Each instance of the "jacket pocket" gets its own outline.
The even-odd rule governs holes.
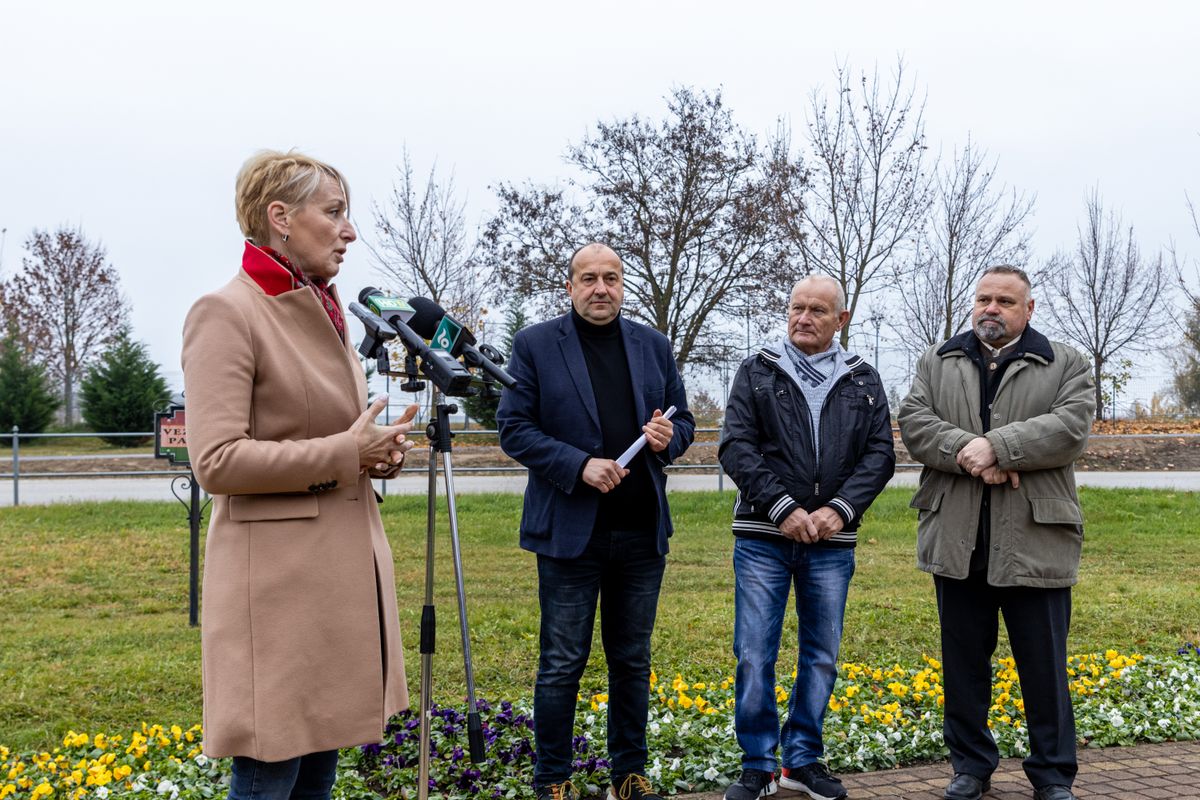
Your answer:
[[[945,491],[941,481],[926,480],[918,488],[909,504],[910,508],[918,509],[919,512],[935,513],[939,510]]]
[[[553,531],[553,522],[555,514],[555,506],[560,496],[567,497],[547,480],[530,471],[528,479],[528,484],[523,501],[520,534],[522,538],[549,539]],[[576,491],[586,486],[580,478],[577,482]]]
[[[230,520],[240,522],[314,518],[318,516],[319,510],[318,498],[312,494],[263,494],[259,495],[230,495],[228,505]]]
[[[1009,562],[1007,570],[1014,583],[1037,586],[1066,586],[1076,581],[1083,538],[1082,519],[1079,509],[1071,499],[1059,497],[1029,497],[1029,517],[1021,524],[1013,525],[1008,543],[1001,543],[1002,554]],[[998,533],[993,531],[993,541]]]
[[[1083,521],[1079,508],[1073,501],[1061,498],[1030,498],[1031,512],[1035,522],[1043,524],[1057,524],[1081,526]]]

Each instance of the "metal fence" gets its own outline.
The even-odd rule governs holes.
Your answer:
[[[153,432],[21,433],[15,425],[11,432],[10,472],[0,472],[0,480],[12,479],[12,506],[20,505],[20,481],[34,479],[73,478],[119,478],[187,475],[190,471],[185,467],[149,470],[145,469],[92,471],[34,471],[22,470],[22,464],[55,461],[102,459],[142,458],[152,457],[153,453],[82,455],[63,454],[57,455],[21,455],[21,440],[87,438],[154,438]],[[1112,439],[1200,439],[1200,433],[1149,433],[1145,434],[1092,434],[1091,440]],[[518,464],[511,465],[454,466],[455,474],[492,474],[527,473],[527,468]],[[724,474],[719,463],[703,464],[674,464],[666,469],[673,472],[715,472],[718,479],[718,489],[724,489]],[[497,437],[499,432],[493,429],[463,429],[454,431],[454,437]],[[402,468],[401,474],[427,474],[427,465]],[[723,430],[719,427],[696,428],[696,433],[720,435]],[[901,469],[920,468],[920,464],[906,462],[896,464]],[[383,485],[385,495],[387,481]]]
[[[152,453],[81,455],[66,454],[52,455],[21,455],[21,440],[40,439],[101,438],[154,438],[154,432],[21,433],[15,425],[11,432],[10,472],[0,472],[0,480],[12,479],[12,506],[20,505],[20,481],[32,479],[76,478],[120,478],[187,475],[191,471],[186,467],[152,470],[143,469],[92,471],[24,471],[21,464],[88,459],[152,458]],[[454,465],[455,474],[492,474],[527,473],[527,467],[516,465],[462,466]],[[724,475],[718,464],[681,464],[668,466],[669,471],[693,471],[716,472],[718,476],[718,489],[724,489]],[[497,437],[499,431],[492,429],[454,430],[454,437]],[[428,474],[427,466],[401,468],[401,474]],[[721,433],[721,428],[698,428],[696,433]],[[382,485],[386,494],[387,480]]]

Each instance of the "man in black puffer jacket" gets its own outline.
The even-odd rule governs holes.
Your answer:
[[[845,798],[843,786],[821,762],[823,718],[835,681],[846,597],[854,566],[854,549],[862,516],[894,473],[895,460],[889,410],[879,374],[859,357],[846,353],[834,339],[849,318],[841,285],[825,276],[811,276],[797,283],[790,296],[787,337],[743,361],[729,396],[720,453],[721,465],[738,487],[733,520],[736,600],[734,650],[737,657],[735,727],[743,753],[741,778],[727,789],[725,800],[752,800],[776,792],[776,751],[782,741],[782,785],[821,800]],[[791,584],[796,586],[800,652],[787,721],[780,732],[775,695],[775,667]]]

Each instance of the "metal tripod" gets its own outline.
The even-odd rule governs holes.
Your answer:
[[[432,689],[432,657],[435,649],[436,619],[433,597],[434,575],[434,550],[437,480],[437,454],[441,453],[446,493],[467,691],[469,748],[472,763],[480,763],[484,758],[484,742],[480,717],[477,708],[465,597],[451,455],[452,446],[449,416],[457,411],[457,407],[446,403],[443,393],[435,387],[432,391],[431,406],[432,418],[426,430],[430,445],[428,472],[428,498],[425,602],[422,611],[420,635],[421,669],[421,710],[419,740],[419,770],[418,799],[427,800],[429,789]]]

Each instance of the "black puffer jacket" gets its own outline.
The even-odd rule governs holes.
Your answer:
[[[809,512],[828,505],[844,519],[844,529],[820,546],[854,547],[861,518],[894,473],[895,459],[889,410],[880,376],[860,356],[845,354],[848,372],[835,382],[826,399],[820,416],[820,457],[816,464],[810,411],[801,387],[780,362],[787,357],[778,345],[765,347],[741,363],[729,397],[719,455],[722,467],[738,487],[732,528],[734,535],[773,540],[782,536],[777,526],[799,505]]]

